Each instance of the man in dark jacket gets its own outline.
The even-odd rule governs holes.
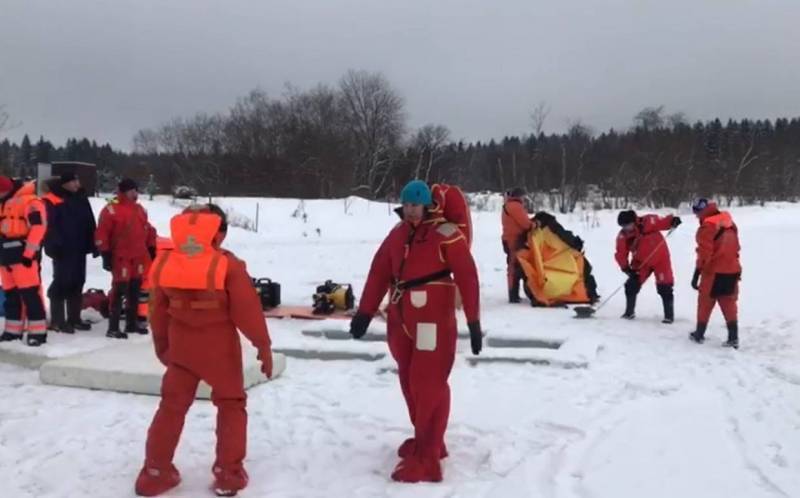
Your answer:
[[[75,173],[66,173],[47,182],[50,191],[43,198],[47,209],[48,223],[44,246],[45,252],[53,261],[53,280],[48,290],[51,313],[51,329],[66,333],[72,333],[76,330],[90,330],[90,324],[81,320],[80,316],[83,288],[86,278],[86,254],[92,254],[96,258],[99,254],[94,244],[95,217],[88,199]]]

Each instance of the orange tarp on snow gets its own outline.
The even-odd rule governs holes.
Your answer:
[[[517,252],[518,261],[526,277],[526,286],[538,302],[547,306],[562,303],[586,303],[590,301],[584,281],[584,267],[585,263],[583,254],[569,246],[557,236],[548,228],[532,229],[528,236],[528,247]]]

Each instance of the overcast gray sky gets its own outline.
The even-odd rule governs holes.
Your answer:
[[[480,139],[529,132],[529,108],[543,99],[553,108],[545,128],[559,132],[571,120],[580,119],[598,130],[627,127],[633,115],[644,106],[664,104],[669,111],[685,111],[691,119],[800,116],[800,0],[259,0],[0,0],[0,100],[20,126],[8,133],[13,138],[43,134],[58,143],[70,136],[88,136],[128,150],[137,129],[157,125],[175,115],[189,115],[199,111],[224,111],[249,90],[259,86],[272,95],[280,95],[287,80],[304,89],[320,82],[335,83],[348,68],[382,71],[405,98],[411,127],[431,122],[447,124],[455,138]]]

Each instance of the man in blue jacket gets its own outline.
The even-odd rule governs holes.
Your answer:
[[[75,330],[90,330],[90,324],[81,320],[82,295],[86,277],[86,254],[99,255],[94,244],[95,218],[90,204],[77,176],[70,172],[54,178],[47,182],[50,192],[42,196],[47,210],[48,228],[45,236],[44,247],[45,252],[53,261],[53,280],[48,290],[48,296],[50,300],[51,317],[50,330],[73,334]]]

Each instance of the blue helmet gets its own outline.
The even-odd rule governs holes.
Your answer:
[[[693,213],[698,214],[705,210],[709,203],[708,199],[704,198],[698,198],[693,201],[692,205],[692,209]]]
[[[400,197],[402,204],[418,204],[426,206],[432,204],[432,197],[431,190],[425,182],[421,180],[412,180],[402,189]]]

